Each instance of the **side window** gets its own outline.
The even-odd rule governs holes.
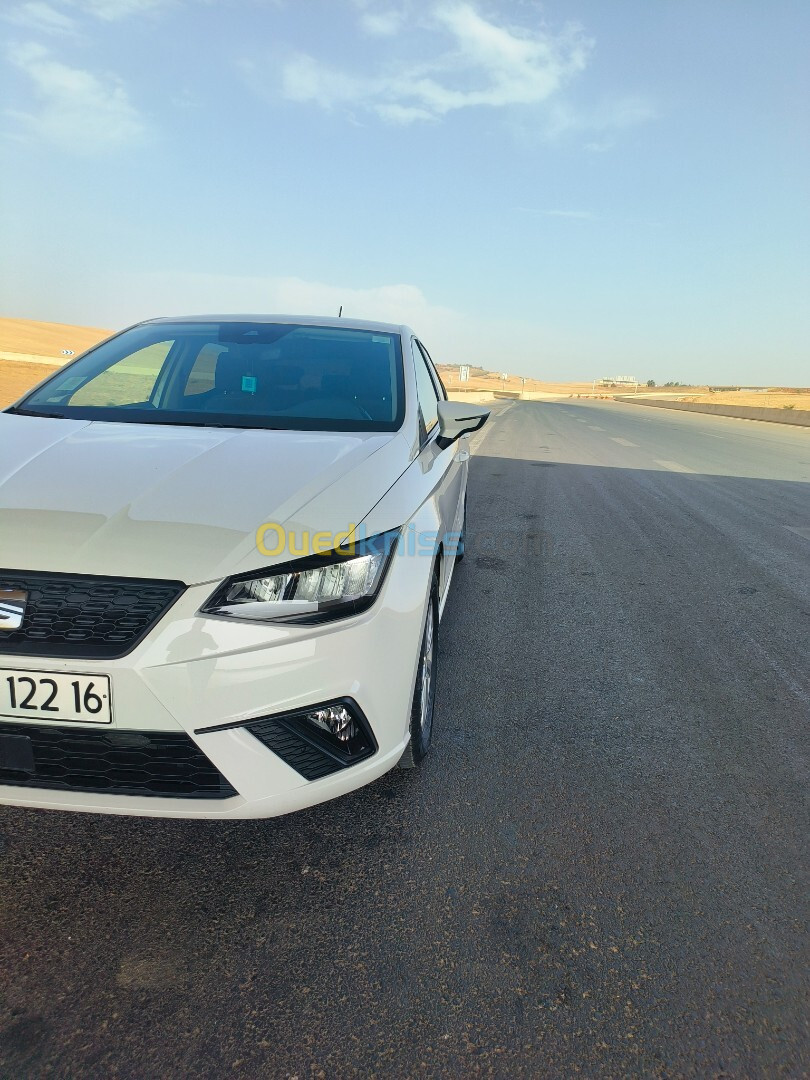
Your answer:
[[[174,341],[163,341],[149,346],[129,355],[86,382],[69,397],[68,404],[75,406],[123,406],[147,401],[152,393],[159,374]]]
[[[438,396],[432,377],[428,369],[426,361],[417,342],[413,338],[412,347],[416,375],[417,393],[423,425],[424,436],[428,435],[438,423],[438,414],[437,410]]]
[[[427,362],[429,371],[431,372],[435,384],[438,390],[440,399],[447,400],[446,390],[439,374],[426,348],[421,342],[417,342]]]

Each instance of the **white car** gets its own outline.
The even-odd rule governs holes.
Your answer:
[[[147,321],[116,335],[61,369],[0,415],[0,804],[152,816],[246,818],[274,816],[313,805],[369,783],[398,764],[414,765],[428,750],[433,722],[438,625],[456,562],[462,555],[470,433],[483,425],[489,413],[479,406],[448,402],[429,354],[407,326],[356,321],[268,316],[210,316]]]

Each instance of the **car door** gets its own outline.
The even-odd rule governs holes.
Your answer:
[[[411,344],[416,379],[420,432],[420,465],[428,480],[431,496],[435,501],[440,523],[440,538],[446,538],[445,548],[454,552],[455,536],[462,526],[464,484],[468,455],[466,442],[460,440],[443,449],[438,443],[438,401],[444,399],[444,392],[429,356],[417,339],[413,338]],[[453,564],[448,560],[444,560],[445,571]],[[447,581],[446,571],[442,583],[443,589]]]

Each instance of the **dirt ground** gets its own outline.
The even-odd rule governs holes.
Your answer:
[[[459,378],[459,368],[438,363],[437,367],[447,391],[467,390],[500,391],[518,392],[522,391],[567,394],[590,394],[594,392],[592,382],[547,382],[512,374],[504,381],[497,372],[482,376],[473,376],[467,381],[462,383]],[[606,396],[628,392],[627,388],[600,389],[596,391]]]
[[[749,406],[759,408],[794,408],[798,410],[810,410],[810,392],[792,392],[784,391],[762,392],[740,392],[713,393],[684,397],[685,401],[715,404]]]
[[[17,362],[0,359],[0,408],[4,408],[16,401],[26,391],[55,370],[56,366],[23,362]]]
[[[0,352],[7,352],[64,359],[63,350],[70,350],[77,355],[110,335],[113,331],[103,329],[4,317],[0,317]]]

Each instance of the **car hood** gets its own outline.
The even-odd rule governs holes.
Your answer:
[[[243,430],[87,422],[4,414],[0,414],[0,568],[172,579],[195,585],[275,563],[302,551],[281,550],[269,558],[257,550],[257,531],[263,523],[274,523],[298,534],[319,532],[342,533],[362,519],[408,466],[408,448],[401,434]],[[275,548],[278,533],[271,532],[266,546]]]

